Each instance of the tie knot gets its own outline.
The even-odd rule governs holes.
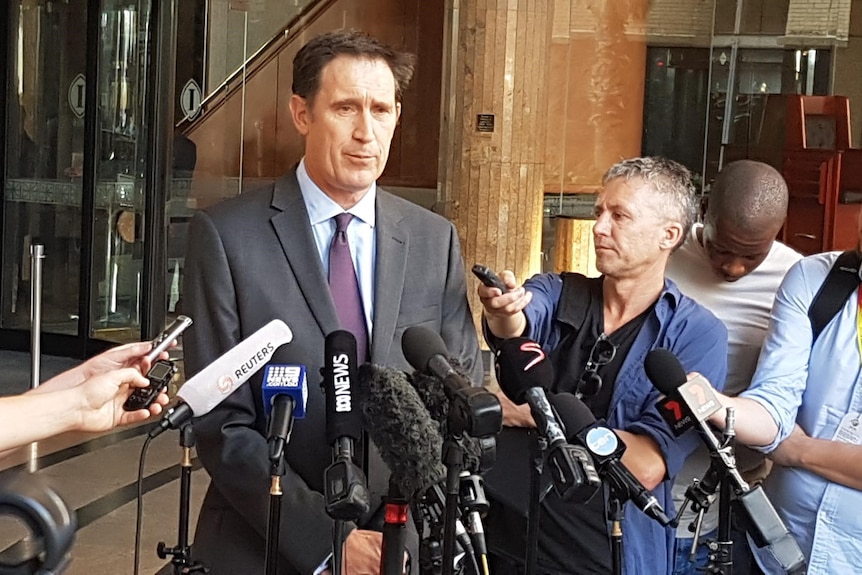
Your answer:
[[[345,234],[350,222],[354,217],[352,214],[344,212],[335,216],[336,226],[336,233],[344,232]]]

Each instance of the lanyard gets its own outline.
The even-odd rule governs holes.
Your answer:
[[[860,353],[860,358],[862,358],[862,284],[860,284],[857,294],[857,343]]]

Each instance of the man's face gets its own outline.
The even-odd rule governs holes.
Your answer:
[[[711,267],[715,275],[728,282],[734,282],[748,274],[759,266],[768,255],[778,230],[772,226],[753,232],[736,229],[732,222],[728,223],[718,220],[713,222],[708,219],[703,228],[703,245],[708,255]]]
[[[617,178],[608,182],[598,196],[595,208],[596,222],[593,228],[596,256],[596,268],[610,278],[635,278],[652,268],[659,266],[663,269],[667,256],[682,234],[682,225],[671,222],[659,214],[658,197],[649,184],[638,178]]]
[[[338,56],[323,67],[321,74],[319,89],[313,100],[308,101],[297,95],[293,95],[290,104],[293,120],[297,129],[305,138],[305,165],[311,179],[331,198],[345,208],[357,203],[382,172],[386,164],[392,137],[400,115],[401,106],[395,100],[395,80],[390,68],[383,60],[373,60],[348,56]]]

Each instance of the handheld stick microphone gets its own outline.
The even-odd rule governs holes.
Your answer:
[[[600,481],[592,462],[582,447],[568,444],[564,427],[560,422],[548,399],[545,387],[550,385],[554,378],[553,367],[538,344],[527,338],[513,338],[503,341],[499,346],[496,359],[497,376],[501,389],[516,404],[528,403],[539,432],[548,440],[548,460],[555,490],[562,499],[576,501],[587,501],[597,492]]]
[[[736,468],[734,456],[728,448],[724,448],[704,420],[721,408],[709,382],[701,376],[688,381],[684,369],[676,356],[667,349],[656,348],[648,353],[645,362],[646,374],[656,388],[671,399],[679,400],[682,405],[684,414],[691,418],[712,455],[713,462],[720,461],[721,470],[731,481],[737,496],[736,505],[743,510],[743,518],[747,528],[758,547],[770,546],[773,556],[787,573],[804,573],[807,562],[803,553],[760,486],[751,489]]]
[[[385,499],[385,519],[383,531],[383,547],[381,557],[381,573],[388,575],[402,572],[409,502],[418,500],[430,487],[442,480],[445,474],[442,464],[442,440],[425,407],[403,373],[397,370],[365,364],[360,370],[359,387],[364,425],[370,438],[378,448],[382,459],[390,469],[389,495]]]
[[[364,473],[354,460],[354,444],[361,439],[362,425],[359,403],[357,350],[355,336],[347,330],[339,330],[326,335],[324,347],[323,389],[325,396],[327,442],[334,447],[333,463],[325,470],[325,496],[327,513],[334,519],[356,521],[369,510],[370,500]]]
[[[269,418],[268,437],[270,461],[274,463],[281,461],[291,432],[294,419],[301,419],[305,417],[307,398],[306,367],[301,365],[267,365],[264,374],[262,389],[262,395],[264,411]]]
[[[177,394],[182,402],[168,410],[159,422],[148,434],[152,439],[169,428],[176,429],[192,419],[208,413],[249,379],[266,364],[278,347],[292,340],[292,332],[282,320],[273,320],[231,349],[186,382]]]
[[[497,397],[481,387],[472,387],[468,379],[456,372],[447,359],[448,353],[444,342],[439,334],[427,328],[419,326],[413,326],[406,329],[402,337],[402,350],[406,359],[414,369],[431,374],[440,379],[446,396],[449,400],[448,431],[455,436],[465,432],[476,439],[497,435],[502,427],[502,411]]]
[[[601,421],[597,421],[591,410],[581,401],[572,395],[563,393],[551,397],[551,401],[566,429],[569,437],[583,445],[591,455],[601,476],[608,481],[620,499],[624,501],[629,499],[645,514],[665,526],[671,522],[654,495],[645,488],[637,478],[620,460],[626,448],[625,444],[615,433]]]

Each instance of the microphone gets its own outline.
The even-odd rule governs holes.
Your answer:
[[[442,464],[442,440],[426,409],[402,372],[392,369],[366,364],[360,368],[359,391],[362,419],[370,439],[378,448],[381,457],[390,469],[389,496],[384,498],[385,507],[381,561],[381,573],[401,573],[406,542],[406,526],[410,501],[417,501],[431,487],[442,480],[445,474]]]
[[[713,467],[719,461],[722,474],[730,478],[737,497],[735,502],[742,510],[746,529],[751,535],[758,547],[769,546],[775,559],[786,573],[804,573],[807,562],[804,555],[771,503],[760,485],[751,490],[736,468],[731,444],[722,445],[704,420],[721,408],[709,382],[701,376],[688,380],[684,369],[676,356],[667,349],[657,348],[647,354],[644,365],[647,376],[658,390],[670,398],[680,400],[684,414],[692,419],[702,439],[712,454]]]
[[[448,420],[448,432],[457,436],[464,432],[476,438],[482,438],[497,435],[502,428],[502,411],[498,398],[483,388],[471,386],[469,379],[457,373],[447,359],[448,353],[444,342],[438,333],[421,326],[413,326],[406,329],[402,336],[402,350],[407,361],[415,369],[432,375],[440,379],[444,393],[449,401]]]
[[[442,438],[424,406],[403,372],[395,369],[366,364],[359,368],[359,383],[358,387],[363,425],[373,443],[378,447],[381,457],[391,471],[391,482],[407,500],[412,500],[422,495],[427,488],[441,481],[446,474],[442,462]]]
[[[305,417],[307,398],[306,367],[302,365],[268,365],[265,370],[262,387],[262,395],[264,411],[269,419],[268,433],[269,457],[271,462],[278,463],[283,459],[284,449],[288,442],[294,419],[301,419]]]
[[[447,419],[449,411],[449,401],[445,394],[442,381],[437,377],[415,370],[408,379],[428,411],[432,419],[439,424],[441,435],[445,436],[447,431]],[[495,436],[475,438],[464,433],[458,440],[464,451],[464,469],[480,474],[492,468],[496,460],[496,447],[497,441]],[[453,369],[464,377],[463,372],[457,362],[453,359],[452,364]]]
[[[504,393],[517,405],[528,404],[540,434],[547,438],[549,468],[557,494],[564,500],[587,501],[598,491],[600,480],[591,460],[582,447],[570,445],[565,436],[565,427],[561,425],[548,399],[545,386],[550,385],[554,378],[553,367],[538,343],[526,338],[519,337],[502,341],[498,347],[496,359],[496,369],[500,386]]]
[[[364,473],[354,460],[354,444],[361,439],[362,423],[359,405],[357,348],[355,336],[347,330],[338,330],[326,335],[324,347],[323,390],[325,395],[326,427],[327,442],[333,446],[333,462],[325,471],[325,496],[327,513],[334,519],[355,521],[369,511],[370,501]]]
[[[282,320],[276,319],[265,325],[217,359],[183,384],[177,395],[182,400],[179,404],[167,411],[157,425],[150,430],[149,437],[155,438],[167,429],[177,429],[192,419],[208,413],[249,379],[267,363],[278,347],[292,340],[292,332]]]
[[[666,527],[671,522],[654,495],[645,488],[641,483],[620,460],[626,448],[625,444],[614,431],[605,425],[603,421],[597,421],[590,408],[572,394],[563,393],[552,396],[551,400],[571,438],[585,447],[594,460],[599,473],[609,484],[614,494],[623,501],[630,500],[645,514]]]

